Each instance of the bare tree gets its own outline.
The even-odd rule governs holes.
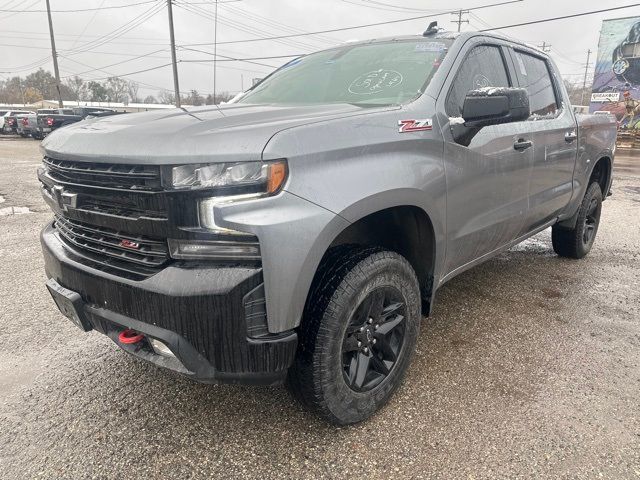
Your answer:
[[[216,105],[224,102],[228,102],[230,100],[234,97],[234,95],[229,93],[230,92],[223,91],[225,92],[220,92],[216,94],[214,100]]]
[[[129,81],[128,84],[128,91],[129,97],[131,102],[135,103],[139,103],[140,99],[138,95],[139,88],[139,84],[137,82],[133,81]]]
[[[174,104],[175,102],[175,95],[167,90],[161,90],[158,95],[158,99],[161,104]]]
[[[148,104],[156,104],[158,103],[156,98],[152,95],[149,95],[144,99],[143,103]]]
[[[67,79],[65,83],[67,87],[72,93],[76,101],[82,100],[85,95],[87,91],[87,87],[84,80],[78,76],[74,76]]]
[[[124,102],[128,95],[128,82],[118,77],[111,77],[106,80],[105,86],[107,90],[109,100],[115,102]]]

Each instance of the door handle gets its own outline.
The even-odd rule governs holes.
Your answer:
[[[565,133],[565,140],[567,143],[571,143],[577,139],[577,134],[575,130],[570,131]]]
[[[533,145],[532,141],[528,140],[520,139],[514,143],[514,149],[518,151],[523,151],[529,148]]]

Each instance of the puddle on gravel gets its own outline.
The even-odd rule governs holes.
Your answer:
[[[0,208],[0,216],[6,216],[23,214],[34,213],[27,207],[6,207],[4,208]]]

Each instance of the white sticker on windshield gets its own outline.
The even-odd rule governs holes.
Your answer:
[[[439,52],[445,50],[446,47],[444,43],[434,42],[420,42],[415,45],[414,51],[419,52]]]
[[[348,88],[349,92],[359,95],[367,95],[374,94],[389,88],[399,85],[403,80],[402,74],[396,71],[392,70],[379,69],[379,70],[369,72],[360,76],[353,81]]]

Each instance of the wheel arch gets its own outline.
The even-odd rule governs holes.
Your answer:
[[[316,274],[332,248],[347,244],[353,244],[369,247],[377,246],[393,251],[405,257],[415,270],[420,284],[423,312],[429,315],[433,302],[435,281],[442,252],[438,247],[441,233],[439,224],[428,211],[416,202],[404,202],[398,201],[386,203],[377,198],[369,198],[361,201],[342,212],[341,216],[348,218],[349,224],[337,233],[326,247],[322,256],[316,267]],[[311,293],[309,288],[306,301]],[[395,198],[400,199],[404,195],[400,195]]]
[[[605,199],[610,189],[612,176],[612,160],[609,155],[600,155],[592,168],[587,186],[588,187],[591,183],[596,182],[600,185],[603,196],[603,200]]]
[[[604,202],[611,187],[612,181],[613,157],[612,152],[606,151],[595,156],[596,160],[591,168],[588,172],[584,172],[584,178],[588,178],[587,182],[582,183],[580,190],[580,194],[573,198],[569,209],[571,216],[561,220],[558,225],[563,228],[574,228],[577,218],[580,204],[589,186],[595,181],[600,185]]]

